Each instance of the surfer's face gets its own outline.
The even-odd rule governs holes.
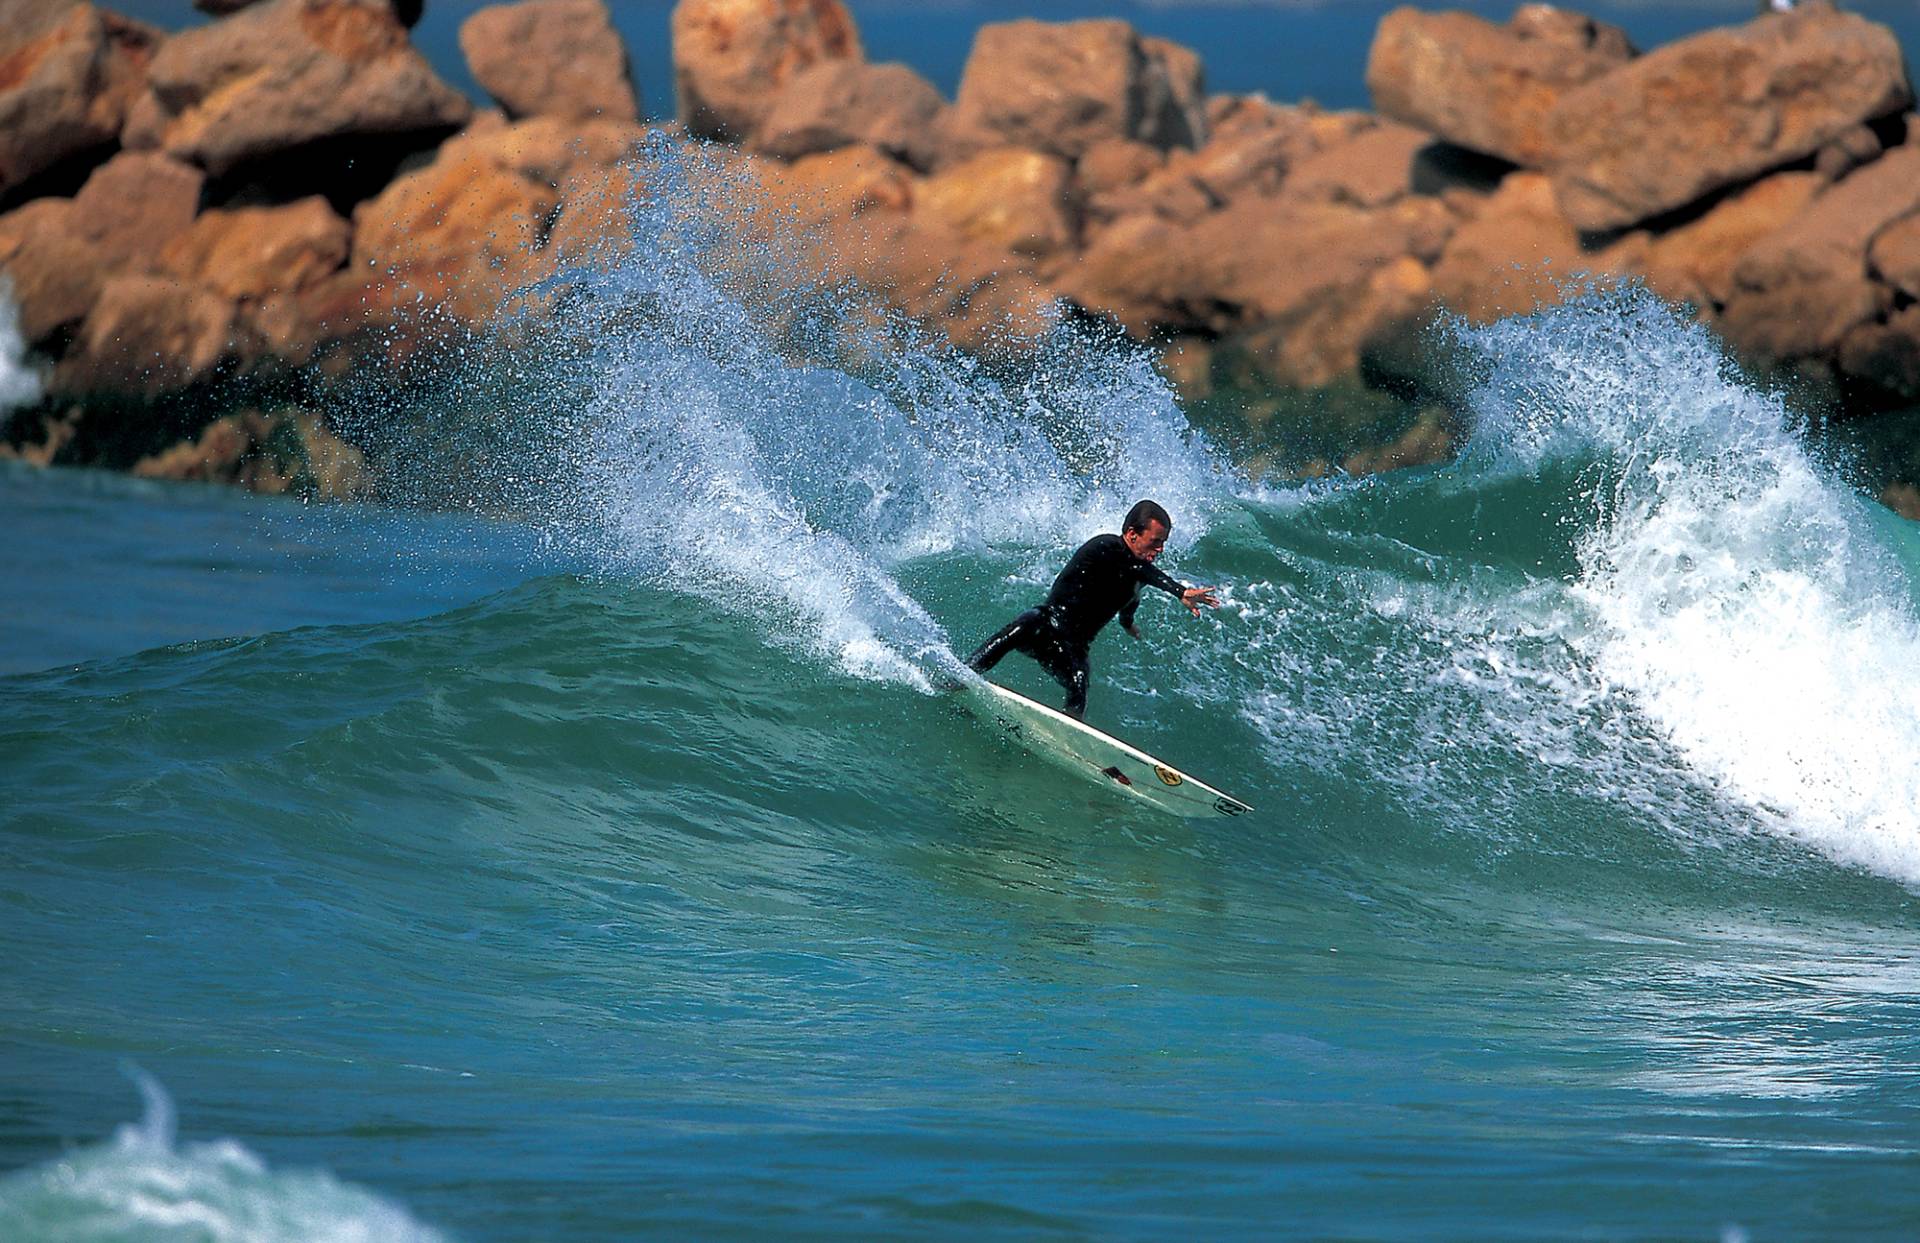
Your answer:
[[[1155,519],[1149,519],[1144,529],[1123,531],[1122,536],[1123,541],[1137,558],[1150,562],[1155,560],[1164,548],[1169,532],[1169,526]]]

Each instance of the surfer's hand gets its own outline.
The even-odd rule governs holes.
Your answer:
[[[1182,592],[1181,601],[1195,617],[1200,616],[1200,605],[1218,608],[1219,602],[1212,587],[1194,587]]]

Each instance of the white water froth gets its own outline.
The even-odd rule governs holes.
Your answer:
[[[13,299],[11,285],[4,277],[0,277],[0,428],[4,428],[12,410],[38,400],[42,390],[40,376],[27,362],[27,347],[21,327],[18,307]]]
[[[0,1239],[46,1243],[443,1243],[444,1236],[414,1220],[406,1211],[320,1171],[274,1171],[239,1143],[228,1139],[176,1146],[173,1108],[164,1091],[149,1076],[135,1072],[147,1110],[141,1124],[122,1127],[112,1142],[82,1149],[0,1180]]]
[[[857,674],[927,687],[930,675],[957,667],[943,629],[891,576],[899,562],[970,546],[1060,547],[1114,525],[1131,502],[1149,494],[1191,516],[1182,539],[1198,534],[1225,475],[1190,429],[1146,354],[1062,324],[1033,363],[1014,378],[909,332],[868,332],[850,375],[845,346],[881,315],[849,291],[812,289],[783,267],[796,242],[777,233],[755,245],[721,223],[729,182],[659,146],[648,152],[649,201],[630,204],[634,247],[613,260],[597,255],[554,283],[563,300],[564,339],[543,344],[581,393],[579,489],[569,516],[603,561],[727,608],[749,612]]]
[[[1739,382],[1705,329],[1680,320],[1644,291],[1590,295],[1535,315],[1461,333],[1491,369],[1475,398],[1476,438],[1464,464],[1490,475],[1532,471],[1557,458],[1595,461],[1595,521],[1578,548],[1583,572],[1575,590],[1598,623],[1575,639],[1600,677],[1625,693],[1695,769],[1770,825],[1838,859],[1909,883],[1920,882],[1920,639],[1914,591],[1868,503],[1812,460],[1780,399]]]

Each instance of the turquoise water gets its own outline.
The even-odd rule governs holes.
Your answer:
[[[0,472],[0,623],[0,1237],[30,1240],[812,1238],[1911,1238],[1920,1228],[1920,907],[1920,629],[1915,528],[1854,493],[1776,401],[1731,375],[1707,334],[1629,292],[1460,335],[1476,429],[1463,459],[1440,470],[1300,487],[1250,482],[1189,429],[1146,358],[1065,325],[1029,371],[999,375],[895,336],[847,354],[833,302],[766,306],[748,282],[713,277],[714,239],[666,208],[638,219],[635,257],[562,286],[560,325],[530,358],[503,340],[450,370],[448,406],[420,420],[419,486],[450,470],[433,445],[465,444],[477,518],[329,509],[75,473]],[[1038,594],[1066,553],[1147,494],[1175,513],[1174,573],[1221,587],[1225,605],[1199,620],[1149,600],[1143,641],[1101,640],[1090,718],[1248,800],[1254,815],[1198,824],[1162,817],[1017,751],[933,690],[972,643]],[[523,401],[454,437],[435,430],[482,390]]]

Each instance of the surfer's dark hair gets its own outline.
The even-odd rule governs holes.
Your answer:
[[[1151,500],[1141,500],[1129,510],[1123,522],[1123,533],[1131,531],[1145,531],[1150,523],[1156,521],[1171,529],[1172,521],[1166,510],[1156,502]]]

